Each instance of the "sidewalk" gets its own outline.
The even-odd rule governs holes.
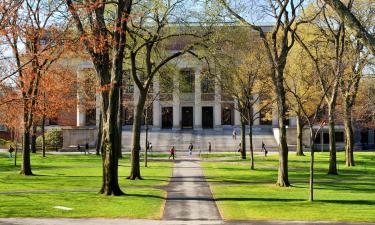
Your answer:
[[[204,176],[199,160],[195,158],[190,159],[188,155],[177,160],[174,167],[173,174],[170,185],[166,188],[168,193],[163,218],[163,220],[221,220],[221,217],[207,182]]]

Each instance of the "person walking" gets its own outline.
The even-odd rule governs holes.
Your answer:
[[[189,151],[189,155],[192,155],[193,148],[193,144],[191,142],[188,148]]]
[[[152,144],[153,143],[149,142],[148,149],[150,151],[152,151]]]
[[[264,156],[267,157],[268,152],[263,141],[262,142],[262,151],[264,151]]]
[[[235,140],[236,140],[236,138],[237,134],[235,129],[233,129],[232,135],[232,139]]]
[[[175,157],[175,147],[173,146],[170,150],[170,154],[169,159],[172,157],[174,161]]]
[[[211,142],[209,142],[208,147],[208,152],[211,153]]]
[[[9,158],[12,158],[12,155],[14,151],[14,149],[11,144],[8,151],[9,153]]]
[[[89,146],[88,142],[86,142],[85,149],[85,155],[87,151],[88,154],[89,152]]]
[[[80,152],[81,152],[81,148],[79,144],[77,146],[77,151]]]

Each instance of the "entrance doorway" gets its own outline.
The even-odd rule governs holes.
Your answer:
[[[182,107],[182,128],[193,128],[193,107]]]
[[[162,128],[167,129],[171,129],[173,126],[173,108],[171,107],[162,107]]]
[[[207,129],[212,128],[213,128],[213,107],[202,107],[202,127]]]

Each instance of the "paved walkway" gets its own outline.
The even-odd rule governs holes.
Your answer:
[[[167,189],[167,198],[163,218],[165,220],[221,220],[221,216],[214,200],[208,184],[205,178],[198,159],[183,158],[178,160],[175,164],[172,177],[171,182]]]

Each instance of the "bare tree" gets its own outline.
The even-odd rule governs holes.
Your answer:
[[[182,28],[176,23],[172,25],[177,12],[180,11],[186,2],[183,0],[170,0],[166,1],[160,0],[155,0],[151,2],[137,4],[136,10],[142,10],[143,15],[138,18],[133,18],[128,29],[129,36],[132,40],[127,44],[128,56],[130,59],[130,65],[131,75],[139,91],[138,99],[136,99],[136,107],[132,131],[132,155],[131,153],[132,164],[131,171],[128,179],[142,179],[140,171],[140,151],[141,147],[140,142],[141,124],[145,103],[153,80],[156,74],[164,67],[177,58],[187,53],[195,55],[192,50],[194,46],[200,43],[205,35],[200,35],[196,31],[188,31],[188,26]],[[177,39],[177,38],[188,37],[187,42],[182,48],[176,49],[168,49],[168,45]]]
[[[354,31],[356,38],[357,38],[373,53],[371,54],[375,54],[375,39],[374,34],[370,34],[370,33],[366,28],[364,24],[356,17],[347,5],[345,5],[342,1],[338,0],[322,0],[327,4],[332,7],[332,9],[336,11],[336,12],[347,25],[349,27]],[[374,3],[367,2],[369,3],[367,4],[372,4],[372,8]]]
[[[306,22],[304,21],[298,21],[298,10],[301,9],[304,2],[303,0],[293,1],[268,1],[271,14],[275,20],[275,24],[268,36],[262,28],[262,27],[250,22],[234,10],[226,0],[218,0],[228,11],[233,16],[246,25],[252,30],[258,32],[264,46],[268,63],[270,66],[270,73],[273,83],[276,99],[278,112],[279,126],[279,138],[280,142],[279,153],[279,164],[277,186],[284,187],[290,186],[288,174],[288,149],[286,137],[286,119],[287,115],[286,96],[286,91],[284,85],[284,71],[288,55],[295,42],[295,33],[299,24]]]

